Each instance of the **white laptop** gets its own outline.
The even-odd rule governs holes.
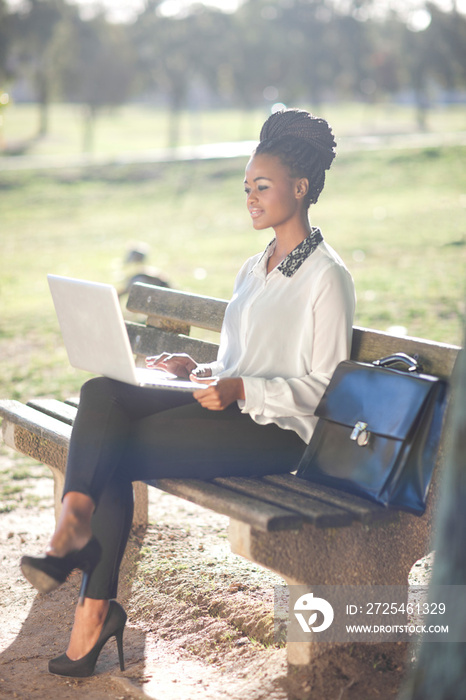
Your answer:
[[[73,367],[136,385],[189,392],[206,386],[178,378],[163,371],[136,367],[124,321],[116,289],[108,284],[98,283],[54,275],[48,275],[48,280],[60,327],[70,363]]]

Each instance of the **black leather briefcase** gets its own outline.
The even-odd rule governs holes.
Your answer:
[[[334,487],[368,498],[386,506],[404,509],[417,514],[423,514],[439,444],[446,401],[447,383],[433,376],[422,374],[416,360],[400,352],[370,364],[348,361],[339,364],[316,410],[318,420],[315,431],[298,467],[297,477]],[[393,365],[401,362],[405,369],[395,369]]]

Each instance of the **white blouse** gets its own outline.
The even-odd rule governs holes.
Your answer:
[[[282,263],[267,274],[267,261],[274,251],[275,239],[271,242],[264,252],[246,260],[237,277],[232,298],[227,308],[222,328],[217,362],[208,365],[214,375],[221,377],[239,377],[243,379],[246,399],[237,402],[243,413],[247,413],[259,424],[275,423],[282,428],[295,430],[306,443],[310,441],[317,419],[314,412],[337,364],[350,356],[355,297],[353,280],[343,262],[333,249],[324,242],[319,229],[314,228],[309,236]]]

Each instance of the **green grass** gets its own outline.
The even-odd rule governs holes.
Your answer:
[[[82,152],[83,136],[83,108],[79,105],[53,104],[49,111],[49,134],[46,138],[36,139],[38,128],[38,110],[34,104],[16,104],[12,103],[2,110],[3,130],[0,125],[0,154],[3,143],[6,148],[25,152],[31,155],[74,155]],[[169,116],[165,110],[139,105],[126,105],[122,107],[102,110],[96,121],[94,153],[101,155],[161,148],[167,147]],[[409,133],[417,129],[414,107],[381,102],[376,104],[358,103],[313,105],[299,104],[300,108],[309,109],[329,120],[339,138],[355,135]],[[239,110],[185,111],[180,113],[180,146],[243,140],[257,140],[262,122],[268,114],[269,106],[265,104],[263,109],[257,109],[245,112]],[[441,106],[433,107],[426,118],[430,132],[457,132],[465,129],[465,107],[460,105],[446,108]]]
[[[124,254],[131,241],[146,241],[151,247],[150,263],[164,271],[177,288],[226,298],[230,296],[235,275],[244,259],[262,249],[272,236],[270,231],[254,233],[245,207],[242,182],[245,158],[225,161],[26,172],[0,172],[0,350],[2,361],[0,396],[25,400],[38,395],[60,396],[76,393],[85,375],[70,368],[61,341],[45,277],[51,272],[118,284]],[[465,148],[436,148],[365,152],[341,155],[328,175],[326,188],[312,215],[312,222],[321,226],[328,242],[335,247],[353,272],[358,295],[357,324],[383,330],[395,325],[405,326],[409,334],[458,345],[462,340],[464,319],[466,236],[465,230],[466,180],[464,170]]]
[[[83,108],[79,105],[54,105],[50,110],[49,133],[46,138],[36,140],[38,125],[38,111],[35,105],[24,104],[12,105],[3,110],[4,123],[3,134],[5,147],[10,148],[27,144],[27,152],[32,155],[71,155],[81,153],[83,144]],[[95,153],[107,154],[164,148],[168,145],[169,116],[165,110],[137,105],[128,105],[123,107],[103,110],[98,116],[95,125]],[[199,113],[194,111],[180,113],[180,145],[187,145],[256,139],[264,119],[264,111],[256,110],[248,113],[232,110]]]

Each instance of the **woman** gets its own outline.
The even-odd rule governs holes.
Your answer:
[[[224,320],[217,362],[200,366],[189,356],[164,354],[147,360],[147,365],[207,384],[189,395],[131,386],[101,377],[90,380],[82,388],[80,404],[71,439],[61,515],[44,557],[22,557],[22,570],[27,579],[43,593],[55,589],[75,567],[84,571],[79,603],[67,652],[49,663],[49,671],[65,676],[91,676],[101,649],[110,637],[116,636],[123,669],[122,637],[127,615],[116,601],[118,572],[131,526],[133,502],[132,481],[184,477],[211,479],[219,476],[260,475],[293,471],[312,434],[316,419],[313,414],[336,365],[349,355],[355,299],[352,278],[336,253],[324,242],[320,230],[310,225],[307,208],[318,200],[335,153],[335,139],[327,122],[301,110],[286,110],[271,115],[261,130],[260,141],[246,168],[244,184],[249,212],[256,231],[272,227],[276,235],[264,252],[249,259],[240,270]]]

